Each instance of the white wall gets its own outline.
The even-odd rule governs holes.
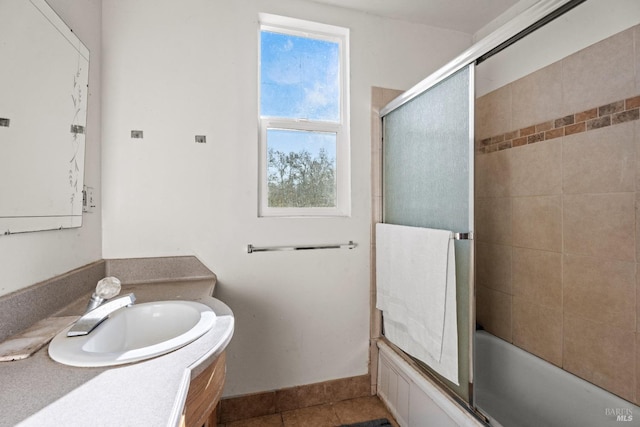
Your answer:
[[[230,396],[365,374],[368,361],[370,187],[370,86],[409,88],[470,45],[471,35],[381,18],[309,2],[290,0],[196,0],[174,1],[141,0],[131,1],[103,0],[103,89],[103,187],[104,221],[103,254],[105,258],[195,254],[220,277],[216,295],[234,310],[238,326],[228,352],[228,374],[225,395]],[[351,114],[352,214],[351,218],[257,218],[257,72],[258,12],[273,13],[351,28]],[[277,245],[345,242],[353,239],[358,245],[357,249],[246,254],[246,245]],[[131,130],[144,130],[144,139],[133,140],[128,136]],[[195,144],[195,134],[207,134],[207,144]]]
[[[477,66],[476,81],[476,95],[479,97],[570,55],[595,43],[640,23],[640,0],[588,0],[517,43]],[[487,31],[482,29],[476,34],[483,34]]]
[[[475,43],[482,39],[509,22],[528,9],[543,0],[520,0],[497,17],[488,23],[474,34],[471,40]]]
[[[0,296],[60,274],[102,258],[101,253],[101,213],[84,214],[82,228],[0,236],[0,260],[2,260],[0,271]],[[101,65],[101,0],[46,0],[90,50],[89,88],[85,166],[85,183],[96,188],[95,196],[99,199],[99,190],[101,183],[100,167],[101,107],[100,101],[101,95],[100,71]]]

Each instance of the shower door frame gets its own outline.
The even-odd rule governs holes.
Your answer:
[[[556,18],[560,16],[587,0],[541,0],[473,45],[451,61],[381,108],[379,114],[381,119],[390,112],[400,107],[466,66],[473,63],[478,64],[501,51]]]
[[[556,18],[560,16],[587,0],[541,0],[475,44],[441,68],[390,102],[379,110],[376,126],[379,133],[376,138],[372,137],[375,151],[378,144],[382,147],[382,129],[383,117],[431,88],[463,68],[470,65],[479,63],[502,50]],[[371,338],[373,342],[381,337],[382,313],[375,308],[375,223],[382,222],[383,201],[381,196],[378,200],[374,193],[373,197],[371,257],[372,264],[371,321]],[[457,401],[482,418],[475,410],[473,398],[473,334],[470,333],[469,360],[469,398],[467,402],[443,384],[443,389]],[[378,352],[374,342],[370,351],[370,372],[372,379],[372,386],[375,387],[377,380],[377,362]],[[382,155],[378,158],[372,157],[373,181],[382,188]],[[471,90],[470,111],[471,157],[474,157],[475,142],[473,138],[475,95]],[[469,313],[470,321],[475,321],[475,302],[474,277],[471,276]],[[473,183],[473,172],[474,161],[470,162],[470,179]],[[469,263],[474,264],[473,243]],[[470,188],[470,199],[474,199],[473,184]],[[470,332],[475,329],[475,323],[470,326]],[[405,360],[411,364],[411,359],[405,356]],[[398,348],[389,343],[391,347]]]

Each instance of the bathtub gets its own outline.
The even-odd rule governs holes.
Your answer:
[[[531,354],[524,351],[484,331],[475,331],[475,371],[474,392],[475,404],[482,413],[489,416],[492,426],[515,427],[573,427],[640,426],[640,408]]]

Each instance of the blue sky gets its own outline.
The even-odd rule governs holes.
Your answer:
[[[340,118],[339,43],[266,31],[261,31],[261,80],[260,84],[261,98],[260,114],[264,116],[297,118],[338,122]]]

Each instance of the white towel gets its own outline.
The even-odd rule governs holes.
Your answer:
[[[376,224],[376,256],[377,308],[383,311],[385,337],[409,354],[424,362],[446,378],[458,385],[458,364],[456,298],[455,259],[453,236],[451,231],[386,224]]]

